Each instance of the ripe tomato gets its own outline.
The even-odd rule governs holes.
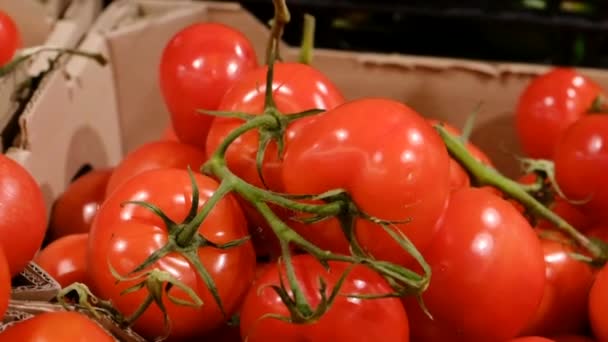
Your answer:
[[[546,266],[546,278],[544,294],[541,303],[534,316],[522,332],[527,335],[540,335],[545,336],[561,334],[583,332],[587,321],[587,300],[594,276],[592,268],[586,263],[573,259],[570,255],[575,252],[580,252],[575,249],[563,234],[549,231],[543,231],[544,234],[550,234],[550,238],[541,238],[541,243],[544,253],[544,258]]]
[[[349,102],[321,115],[296,137],[290,141],[284,157],[283,180],[286,191],[290,193],[319,193],[340,188],[349,192],[357,206],[370,215],[386,220],[399,220],[412,219],[407,224],[395,224],[419,249],[425,249],[435,234],[435,223],[445,208],[449,192],[449,156],[441,139],[423,117],[402,103],[386,99],[367,98]],[[414,260],[378,225],[358,218],[355,229],[360,245],[378,259],[404,264]],[[349,245],[336,219],[331,218],[311,225],[299,225],[299,233],[322,248],[342,253],[349,253]]]
[[[556,342],[594,342],[596,341],[591,338],[586,336],[570,335],[561,335],[556,337],[552,337],[552,339]]]
[[[173,128],[172,125],[170,125],[166,127],[161,136],[161,140],[179,141]]]
[[[311,109],[333,109],[345,101],[339,89],[324,75],[308,65],[297,63],[278,63],[274,66],[273,89],[273,97],[279,111],[285,114],[292,114]],[[245,75],[227,92],[218,108],[225,111],[237,111],[260,115],[264,110],[265,90],[265,79],[269,68],[261,67]],[[259,144],[259,134],[253,131],[240,136],[228,149],[226,156],[229,168],[237,175],[252,184],[262,187],[263,185],[256,168],[256,156]],[[263,217],[247,202],[243,201],[242,205],[252,226],[251,230],[258,255],[277,255],[278,243]],[[281,181],[282,162],[278,159],[276,143],[272,142],[267,148],[262,171],[266,182],[270,189],[281,192],[283,188]],[[212,123],[207,140],[207,155],[210,156],[229,133],[243,123],[241,120],[217,117]],[[297,121],[288,128],[284,136],[287,144],[315,117],[309,117]],[[288,216],[285,212],[275,206],[274,210],[281,216]]]
[[[606,225],[598,225],[591,227],[586,233],[587,236],[599,239],[607,243],[608,243],[608,226]]]
[[[543,337],[537,336],[528,336],[524,337],[520,337],[511,339],[507,342],[555,342],[555,340]]]
[[[505,341],[518,335],[535,312],[541,300],[545,284],[545,267],[540,243],[530,225],[511,204],[490,192],[475,188],[465,188],[452,192],[448,206],[439,223],[439,231],[432,243],[423,253],[433,272],[429,287],[421,296],[435,320],[431,321],[427,316],[414,313],[420,310],[416,301],[410,298],[405,299],[406,310],[410,316],[412,339],[420,342],[461,341],[472,342]]]
[[[35,262],[58,282],[62,287],[66,287],[74,282],[87,283],[86,257],[88,237],[88,233],[67,235],[53,241],[39,252],[34,259]]]
[[[195,147],[190,145],[174,141],[154,141],[142,145],[138,148],[128,154],[115,168],[108,182],[106,190],[106,196],[110,195],[117,187],[129,179],[145,171],[163,168],[175,168],[186,169],[189,167],[195,171],[205,162],[206,158],[203,152]]]
[[[57,312],[45,312],[10,326],[0,334],[0,342],[26,341],[63,342],[113,342],[116,340],[98,324],[83,314],[72,311],[61,311]]]
[[[449,168],[450,178],[450,187],[452,191],[461,188],[470,186],[470,179],[466,170],[455,159],[450,157],[450,164]],[[495,167],[487,155],[476,146],[468,141],[465,145],[469,153],[475,158],[487,166]],[[427,119],[427,120],[431,126],[441,123],[446,130],[451,134],[457,136],[461,136],[462,132],[458,129],[444,122],[434,119]]]
[[[145,289],[122,295],[121,291],[135,284],[132,280],[116,284],[108,264],[112,265],[120,275],[126,275],[139,265],[150,255],[164,246],[169,238],[168,229],[159,216],[144,208],[133,204],[120,205],[129,200],[144,200],[158,207],[175,222],[181,222],[187,217],[192,201],[192,187],[188,172],[181,169],[157,169],[142,173],[125,182],[110,195],[100,209],[93,223],[89,238],[87,268],[92,287],[100,297],[110,299],[119,310],[127,315],[132,313],[143,301],[148,293]],[[166,255],[146,269],[159,269],[169,273],[193,289],[204,304],[199,308],[177,305],[164,298],[171,325],[171,337],[177,340],[210,332],[221,325],[224,318],[211,293],[192,265],[183,255],[174,252]],[[252,244],[248,241],[240,246],[226,249],[207,247],[187,246],[182,248],[192,248],[214,281],[226,313],[230,315],[236,311],[254,276],[255,268],[255,257]],[[218,202],[198,229],[199,234],[218,245],[244,238],[247,234],[246,222],[240,208],[232,196],[228,195]],[[163,316],[158,307],[152,304],[135,323],[134,328],[147,338],[160,337],[164,334]],[[200,174],[194,174],[199,190],[199,210],[219,186],[216,181]],[[180,299],[192,301],[181,289],[173,287],[171,295]]]
[[[596,275],[596,278],[592,286],[589,297],[589,317],[593,334],[598,341],[608,341],[608,266],[604,266]]]
[[[160,89],[167,107],[171,115],[171,122],[180,141],[203,148],[209,126],[213,117],[197,113],[198,109],[216,110],[222,97],[235,80],[245,73],[257,67],[257,58],[254,48],[247,38],[240,32],[230,27],[217,23],[196,23],[185,28],[174,35],[164,48],[161,59],[159,79]]]
[[[0,247],[0,317],[4,317],[6,311],[9,303],[9,299],[11,295],[11,276],[8,263],[5,256],[3,252]]]
[[[12,277],[22,271],[41,246],[46,230],[47,222],[46,207],[41,189],[29,172],[19,164],[4,155],[0,155],[0,204],[0,244],[3,248],[9,264],[9,268]]]
[[[408,318],[399,299],[395,298],[374,299],[370,300],[350,298],[339,295],[324,315],[316,322],[303,325],[292,324],[271,318],[260,318],[269,313],[285,316],[289,314],[288,309],[277,294],[270,286],[279,286],[279,265],[267,269],[250,289],[246,297],[241,314],[241,337],[248,342],[285,341],[330,341],[334,342],[381,341],[409,341],[409,333]],[[321,278],[327,285],[326,296],[329,296],[335,284],[349,265],[341,262],[329,262],[330,267],[327,271],[315,258],[307,254],[292,256],[296,277],[311,308],[315,309],[321,301],[319,286]],[[378,295],[392,292],[391,288],[381,276],[364,266],[358,265],[353,268],[346,278],[340,291],[341,294],[360,295]],[[283,281],[287,284],[285,267],[282,263],[281,270]]]
[[[575,123],[566,130],[557,144],[554,156],[556,180],[567,198],[574,200],[580,200],[585,201],[581,206],[588,215],[602,221],[608,222],[608,178],[605,171],[608,170],[608,116],[600,115],[589,115]]]
[[[11,61],[14,56],[16,51],[20,48],[21,44],[21,36],[16,24],[10,16],[5,12],[0,10],[0,66],[1,66]]]
[[[55,201],[50,215],[49,238],[53,240],[67,235],[84,233],[88,233],[92,220],[105,197],[106,187],[112,173],[112,169],[100,169],[91,171],[78,178],[68,186],[64,193],[59,196]]]
[[[584,116],[591,107],[593,102],[602,92],[600,86],[590,79],[580,74],[576,70],[569,68],[553,68],[553,69],[533,79],[520,96],[516,111],[516,132],[525,154],[533,158],[539,158],[552,159],[555,146],[564,130]]]

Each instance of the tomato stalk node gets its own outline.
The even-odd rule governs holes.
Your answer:
[[[558,215],[545,206],[523,189],[520,184],[504,176],[494,169],[486,166],[474,158],[458,138],[453,136],[439,124],[433,126],[438,132],[443,140],[450,154],[475,178],[480,185],[487,185],[496,187],[508,196],[516,200],[523,205],[535,216],[545,219],[564,232],[589,252],[597,263],[604,264],[608,259],[608,254],[595,242],[579,232],[578,230]]]
[[[59,304],[67,309],[69,298],[77,297],[76,302],[78,306],[88,311],[98,319],[102,318],[99,311],[107,313],[117,322],[121,325],[125,320],[124,316],[115,308],[113,306],[110,301],[103,300],[94,295],[90,289],[84,283],[75,282],[61,289],[55,297]]]

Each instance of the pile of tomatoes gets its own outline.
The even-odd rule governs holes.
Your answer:
[[[529,170],[516,184],[488,183],[486,178],[499,179],[491,160],[457,128],[425,116],[403,103],[387,98],[346,99],[339,87],[313,66],[284,60],[260,65],[253,46],[243,33],[220,23],[196,23],[181,30],[165,45],[159,67],[159,85],[172,121],[162,137],[138,147],[112,168],[92,170],[73,181],[54,203],[48,225],[41,190],[24,168],[4,156],[0,157],[0,313],[7,309],[11,278],[33,259],[66,289],[89,289],[91,295],[111,306],[115,320],[150,340],[161,337],[173,341],[277,341],[560,342],[608,341],[608,270],[603,260],[573,241],[554,217],[539,217],[507,194],[510,187],[520,186],[582,233],[594,238],[588,243],[603,249],[602,239],[608,239],[608,179],[603,174],[608,168],[608,118],[602,115],[603,90],[576,70],[556,68],[533,80],[523,93],[516,111],[517,134],[528,157],[542,159],[549,168]],[[12,326],[0,334],[0,341],[31,340],[42,337],[49,341],[112,341],[111,337],[90,319],[75,312],[45,313]],[[445,132],[481,165],[476,169],[468,168],[446,143]]]

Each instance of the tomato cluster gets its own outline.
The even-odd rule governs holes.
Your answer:
[[[499,174],[490,158],[453,125],[424,116],[408,105],[389,98],[346,98],[337,85],[313,66],[300,62],[278,60],[278,46],[269,43],[268,60],[261,66],[253,46],[243,33],[219,23],[196,23],[182,29],[166,45],[159,64],[159,86],[172,120],[162,136],[131,151],[113,168],[94,170],[75,179],[53,205],[48,232],[41,190],[23,168],[5,157],[0,157],[0,237],[0,312],[6,310],[11,277],[33,259],[63,286],[62,296],[73,290],[92,305],[111,305],[116,324],[132,328],[147,339],[242,341],[313,341],[526,342],[608,341],[608,269],[601,239],[608,237],[608,185],[602,171],[608,170],[608,119],[601,115],[603,98],[599,86],[573,70],[557,68],[533,80],[521,97],[515,120],[525,153],[555,168],[529,167],[529,174],[514,182]],[[86,317],[75,313],[43,314],[0,332],[0,341],[22,339],[71,340],[76,334],[104,342],[107,334]],[[60,329],[68,321],[82,329]],[[53,325],[65,335],[51,332]]]

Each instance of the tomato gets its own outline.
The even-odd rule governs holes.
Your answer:
[[[535,336],[529,336],[525,337],[520,337],[509,340],[508,342],[555,342],[555,340],[543,337]]]
[[[545,268],[541,246],[536,234],[522,215],[507,201],[487,191],[474,188],[465,188],[452,192],[448,206],[439,223],[439,231],[432,243],[423,253],[433,272],[428,289],[421,295],[434,321],[422,315],[416,301],[410,298],[405,299],[406,309],[410,317],[412,339],[420,342],[461,341],[472,342],[505,341],[518,335],[536,311],[543,295],[545,283]]]
[[[167,168],[174,168],[187,169],[189,166],[193,171],[197,171],[206,159],[204,152],[190,145],[174,141],[154,141],[142,145],[130,153],[115,167],[114,171],[109,180],[106,189],[106,197],[110,194],[120,185],[127,180],[145,171],[154,169]]]
[[[51,240],[72,234],[88,233],[92,220],[105,197],[106,187],[112,173],[112,169],[101,169],[97,170],[93,170],[79,177],[70,184],[64,192],[55,201],[50,215],[49,236]]]
[[[171,122],[180,141],[203,148],[209,126],[213,117],[197,113],[198,109],[216,110],[222,97],[235,80],[245,73],[257,67],[257,56],[251,43],[241,32],[220,23],[197,23],[184,28],[174,35],[164,48],[160,63],[159,81],[161,92],[167,107],[171,115]]]
[[[86,256],[86,252],[88,237],[88,233],[83,233],[64,236],[52,242],[39,252],[33,260],[64,288],[75,282],[87,283]]]
[[[541,243],[544,253],[544,258],[546,266],[546,282],[542,301],[534,316],[529,322],[523,333],[527,335],[543,335],[543,336],[582,332],[585,328],[587,320],[587,300],[594,276],[592,268],[587,264],[572,258],[570,254],[581,251],[576,250],[563,234],[549,231],[542,231],[550,237],[541,238]]]
[[[589,115],[575,123],[564,132],[556,147],[554,156],[556,180],[566,197],[571,200],[585,201],[581,206],[587,215],[602,221],[608,221],[608,179],[604,170],[608,170],[608,116],[600,115]]]
[[[608,266],[604,266],[596,275],[596,278],[592,286],[589,297],[589,316],[592,330],[595,337],[598,341],[608,341]]]
[[[279,286],[279,267],[275,266],[266,270],[249,291],[245,299],[240,319],[241,337],[248,342],[269,341],[330,341],[334,342],[381,341],[409,341],[409,328],[407,315],[399,299],[395,298],[371,299],[357,299],[339,295],[330,307],[318,321],[303,325],[292,324],[271,318],[260,318],[269,313],[285,316],[289,315],[288,309],[274,290],[270,286]],[[293,265],[297,280],[309,305],[314,309],[322,302],[319,287],[321,278],[327,285],[326,296],[329,296],[335,284],[349,265],[341,262],[330,262],[328,271],[313,257],[307,254],[292,256]],[[365,266],[356,265],[347,276],[340,291],[341,294],[361,295],[377,295],[391,293],[391,288],[381,276]],[[283,281],[287,284],[285,267],[282,263],[281,270]]]
[[[273,90],[273,98],[279,111],[287,115],[313,109],[332,109],[343,103],[345,100],[339,89],[324,75],[308,65],[297,63],[278,63],[274,65]],[[268,67],[261,67],[245,75],[235,83],[222,100],[219,109],[226,111],[237,111],[260,115],[264,110],[265,90],[265,82]],[[240,136],[228,149],[226,156],[228,166],[234,173],[248,182],[259,187],[263,186],[258,174],[255,162],[259,144],[258,133],[253,131]],[[259,254],[277,255],[278,242],[265,221],[249,203],[243,201],[242,205],[252,226],[253,237]],[[282,164],[278,157],[276,145],[273,141],[267,148],[263,165],[263,174],[269,188],[276,191],[283,191],[281,180],[281,172]],[[241,120],[217,117],[211,126],[207,140],[207,155],[210,156],[229,133],[243,123]],[[287,144],[316,117],[309,117],[297,121],[288,128],[284,136]],[[272,208],[281,216],[288,216],[279,208]]]
[[[602,92],[600,86],[590,79],[582,75],[572,68],[555,68],[533,79],[524,90],[520,96],[517,106],[515,118],[517,136],[525,154],[532,158],[539,158],[552,159],[555,147],[561,134],[572,124],[584,116],[591,107],[593,102]]]
[[[29,172],[22,166],[4,155],[0,155],[0,162],[0,211],[0,244],[3,248],[9,265],[10,275],[14,276],[23,270],[41,246],[46,230],[47,223],[46,206],[41,189]]]
[[[121,295],[121,291],[135,284],[132,280],[116,284],[108,265],[111,264],[120,275],[126,275],[153,253],[163,247],[169,239],[168,229],[159,216],[144,208],[134,204],[120,205],[129,200],[144,200],[156,206],[175,222],[181,222],[187,217],[192,201],[192,187],[188,172],[182,169],[158,169],[141,173],[122,184],[108,197],[94,220],[89,239],[87,261],[88,274],[93,290],[102,298],[109,298],[119,310],[127,315],[132,313],[144,300],[148,292],[144,289],[132,293]],[[164,298],[171,325],[171,337],[176,340],[197,336],[214,330],[222,324],[224,317],[207,286],[184,255],[174,252],[164,256],[146,269],[155,268],[169,273],[193,289],[204,304],[199,308],[177,305]],[[188,245],[194,241],[182,242],[182,248],[191,248],[216,284],[219,296],[228,317],[235,312],[254,277],[256,262],[253,248],[248,241],[237,247],[221,249]],[[218,202],[197,230],[200,235],[218,245],[244,238],[247,234],[245,217],[232,195],[228,195]],[[164,332],[162,312],[152,304],[135,323],[134,328],[147,338],[162,336]],[[194,175],[199,191],[199,210],[216,190],[219,184],[214,180],[198,173]],[[173,287],[171,295],[192,302],[181,289]]]
[[[166,127],[161,136],[161,140],[179,141],[173,128],[172,125],[170,125]]]
[[[461,188],[470,186],[470,179],[466,170],[455,159],[450,157],[450,164],[449,168],[450,178],[450,187],[452,191]],[[483,151],[469,141],[465,145],[470,154],[479,161],[487,166],[494,167],[493,163]],[[427,118],[427,121],[433,126],[440,124],[451,134],[457,136],[461,136],[462,132],[458,129],[444,122],[435,119]]]
[[[596,225],[589,229],[586,233],[587,236],[590,237],[596,238],[605,242],[608,243],[608,225]]]
[[[0,334],[0,342],[25,341],[64,342],[113,342],[116,340],[98,324],[83,314],[72,311],[60,311],[56,312],[44,312],[10,326]]]
[[[568,335],[561,335],[556,337],[552,337],[552,339],[556,342],[594,342],[596,341],[591,338],[586,336]]]
[[[366,98],[349,102],[321,115],[288,144],[283,165],[283,180],[287,193],[320,193],[339,188],[346,190],[359,208],[368,214],[386,220],[412,220],[405,224],[401,223],[394,225],[402,232],[420,249],[426,248],[435,234],[435,223],[445,208],[449,192],[449,156],[441,139],[423,117],[404,104],[388,99]],[[377,259],[403,264],[414,261],[379,225],[358,218],[355,228],[359,244]],[[322,248],[342,253],[349,253],[349,245],[336,219],[331,218],[311,225],[301,225],[298,230],[305,237]]]
[[[22,45],[20,33],[15,22],[13,20],[6,12],[0,10],[0,66],[1,66],[11,61],[14,56],[16,52]]]
[[[6,311],[8,307],[9,301],[11,294],[11,276],[8,263],[5,256],[3,251],[0,248],[0,317],[4,317]]]

